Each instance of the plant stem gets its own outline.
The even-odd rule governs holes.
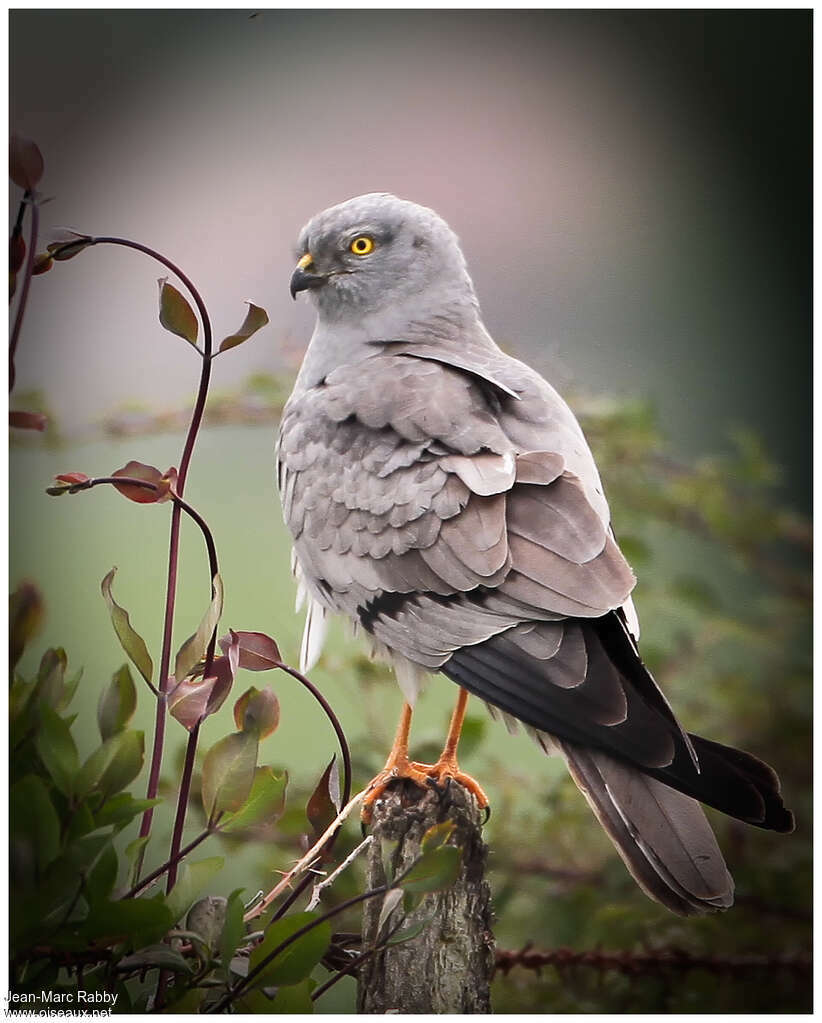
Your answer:
[[[398,884],[403,878],[395,879],[394,885],[386,884],[352,897],[329,910],[328,912],[304,925],[285,939],[269,953],[250,971],[246,977],[240,979],[215,1006],[209,1009],[208,1013],[215,1013],[222,1012],[242,991],[251,981],[267,968],[270,963],[287,948],[317,926],[333,918],[348,909],[364,901],[386,893],[390,888]]]
[[[113,244],[139,251],[155,259],[177,276],[190,293],[197,307],[203,327],[203,342],[202,365],[198,391],[178,470],[177,493],[182,498],[189,467],[206,402],[211,372],[213,337],[209,315],[201,296],[189,278],[175,264],[155,250],[138,242],[116,237],[93,238],[90,245]],[[151,764],[147,789],[147,798],[154,799],[158,791],[164,744],[167,689],[171,652],[178,569],[181,508],[176,500],[171,518],[165,611],[158,686],[160,693],[157,702]],[[139,837],[150,835],[154,807],[146,810],[141,821]],[[139,876],[145,849],[145,844],[138,856],[135,875]],[[175,853],[172,847],[171,859]]]
[[[292,676],[307,688],[322,707],[334,729],[340,745],[343,763],[343,790],[341,798],[342,805],[345,806],[349,803],[352,781],[352,775],[350,751],[344,732],[336,715],[325,697],[309,679],[297,670],[279,661],[277,666]],[[275,920],[281,918],[304,892],[312,881],[311,875],[306,874],[284,900],[271,917]],[[321,851],[326,854],[331,851],[339,832],[339,828],[332,833],[325,846]]]
[[[290,886],[292,880],[307,869],[321,854],[329,840],[335,836],[341,825],[347,818],[353,809],[362,801],[368,790],[364,789],[354,796],[340,811],[337,816],[318,840],[289,871],[285,874],[271,891],[261,900],[245,913],[244,920],[247,922],[260,916],[277,897]],[[272,920],[277,919],[281,913],[272,916]],[[309,883],[312,875],[307,875]]]
[[[31,209],[31,229],[22,285],[9,345],[9,393],[13,389],[15,378],[15,357],[27,303],[33,268],[39,228],[39,210],[37,202],[31,191],[26,190],[17,221],[18,225],[22,223],[23,206],[28,199]]]
[[[187,744],[183,774],[181,780],[172,838],[169,860],[171,864],[167,877],[166,892],[170,893],[173,888],[177,878],[177,865],[181,857],[180,849],[191,787],[191,783],[200,727],[200,721],[190,731]],[[213,655],[213,647],[207,660],[205,677],[207,677]]]
[[[134,898],[150,884],[164,873],[169,870],[192,851],[208,837],[216,832],[216,828],[207,828],[197,836],[178,852],[175,860],[170,859],[158,867],[130,889],[122,898],[127,899]]]

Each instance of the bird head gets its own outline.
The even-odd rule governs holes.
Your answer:
[[[354,198],[329,208],[313,217],[301,231],[297,246],[298,261],[290,282],[292,298],[302,291],[308,292],[316,304],[321,319],[336,321],[361,317],[384,308],[395,308],[413,295],[424,300],[466,300],[475,305],[472,287],[456,235],[433,210],[385,193],[371,193]]]

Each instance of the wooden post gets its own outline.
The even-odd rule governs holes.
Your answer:
[[[448,842],[462,850],[460,875],[449,889],[429,894],[407,918],[406,924],[429,920],[420,934],[407,942],[387,948],[364,961],[358,979],[358,1011],[362,1013],[490,1014],[490,981],[494,964],[494,942],[491,926],[490,888],[484,877],[487,851],[481,835],[481,814],[472,795],[457,784],[451,784],[443,791],[423,790],[409,782],[398,781],[375,806],[371,828],[374,839],[368,850],[368,886],[373,887],[385,884],[384,856],[390,856],[397,872],[419,857],[422,837],[429,828],[448,819],[456,826]],[[379,899],[365,903],[362,947],[368,948],[375,940],[381,906]]]

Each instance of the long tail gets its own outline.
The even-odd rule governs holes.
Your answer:
[[[579,747],[567,742],[553,740],[565,757],[571,774],[635,880],[648,895],[679,915],[701,914],[730,907],[733,902],[734,884],[707,819],[698,802],[602,752]]]

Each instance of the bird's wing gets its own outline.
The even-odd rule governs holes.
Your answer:
[[[538,643],[551,662],[549,689],[572,694],[569,709],[573,718],[584,718],[591,701],[610,704],[605,716],[610,724],[624,716],[625,702],[620,683],[602,685],[587,667],[588,656],[580,629],[566,619],[595,619],[626,602],[635,580],[613,539],[596,469],[575,420],[560,398],[548,418],[545,394],[527,392],[531,379],[514,374],[510,387],[414,354],[385,353],[331,373],[320,386],[296,395],[287,405],[282,422],[278,461],[285,518],[294,537],[297,565],[312,599],[307,635],[320,636],[321,608],[343,612],[358,621],[387,648],[426,669],[438,669],[458,652],[513,629],[517,642]],[[647,694],[666,714],[664,732],[679,729],[655,686]],[[506,405],[515,404],[531,432],[506,422]],[[550,439],[553,447],[532,447],[541,435]],[[306,649],[314,656],[317,643],[309,642]],[[537,636],[535,622],[545,622]]]
[[[659,873],[653,856],[667,860],[674,850],[644,832],[669,830],[679,820],[674,845],[690,827],[694,857],[707,847],[709,829],[700,808],[661,796],[669,785],[751,823],[788,831],[792,820],[782,805],[775,776],[746,753],[733,758],[711,750],[711,769],[701,774],[693,746],[701,741],[686,735],[639,657],[621,612],[635,581],[614,540],[597,471],[576,420],[561,399],[532,371],[500,355],[496,364],[471,370],[427,358],[416,348],[413,354],[390,351],[333,372],[318,386],[294,395],[285,409],[277,459],[285,516],[294,538],[296,559],[317,618],[328,609],[346,614],[367,630],[400,664],[441,671],[509,717],[523,722],[547,749],[558,743],[573,773],[633,871],[644,861],[662,902],[679,905],[687,876],[683,868]],[[722,871],[707,864],[705,885],[692,891],[691,911],[705,911],[730,898],[730,889],[714,891]],[[661,816],[630,809],[646,789],[662,802]],[[612,764],[629,765],[650,777],[645,789]],[[413,701],[415,682],[405,677],[405,695]]]

